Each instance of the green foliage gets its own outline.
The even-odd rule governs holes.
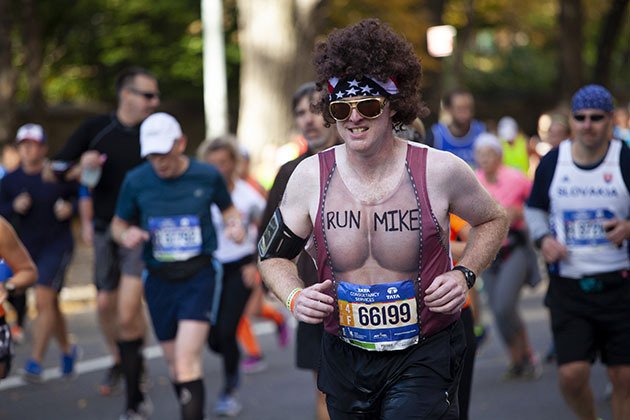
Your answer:
[[[44,94],[49,103],[68,102],[90,102],[114,99],[113,85],[116,74],[123,68],[130,65],[143,66],[154,72],[160,80],[161,89],[165,97],[181,99],[200,99],[202,80],[202,45],[199,0],[47,0],[38,2],[40,21],[44,46]],[[24,97],[23,91],[18,98]]]

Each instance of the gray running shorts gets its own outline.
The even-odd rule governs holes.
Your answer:
[[[115,243],[111,237],[111,233],[109,227],[105,232],[94,231],[94,252],[95,256],[94,267],[94,281],[98,290],[112,291],[117,289],[119,284],[121,274],[138,277],[139,282],[145,265],[142,260],[142,246],[132,249],[124,248]]]

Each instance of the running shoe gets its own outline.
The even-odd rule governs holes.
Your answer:
[[[41,383],[43,379],[42,378],[42,372],[43,372],[41,364],[32,359],[30,359],[26,362],[25,366],[21,372],[24,379],[29,382],[34,383]]]
[[[21,344],[24,342],[24,331],[19,325],[15,324],[10,327],[12,340],[16,345]]]
[[[234,417],[238,415],[242,411],[242,406],[237,400],[233,394],[227,394],[223,393],[220,397],[214,408],[214,413],[219,416]]]
[[[77,377],[75,369],[76,362],[80,359],[82,353],[80,348],[76,345],[72,345],[71,350],[69,354],[62,354],[61,359],[61,363],[62,377],[67,378],[73,378]]]
[[[106,395],[106,396],[115,394],[120,388],[120,384],[122,377],[122,368],[121,364],[115,364],[106,371],[105,377],[99,386],[99,391],[102,395]]]
[[[286,320],[279,324],[278,323],[277,331],[278,343],[279,347],[284,348],[288,347],[289,341],[289,331]]]
[[[146,420],[150,417],[153,412],[154,408],[151,400],[147,394],[143,394],[144,399],[138,406],[135,410],[129,409],[122,413],[118,420]]]
[[[256,373],[263,371],[267,368],[267,364],[261,356],[247,356],[241,363],[241,369],[245,374],[249,374]]]
[[[522,363],[520,364],[516,364],[512,365],[506,370],[502,376],[503,381],[508,381],[521,378],[523,374],[523,365]]]
[[[543,369],[540,360],[539,356],[535,353],[534,353],[525,360],[522,366],[522,375],[521,379],[526,380],[534,380],[539,379],[542,375]]]

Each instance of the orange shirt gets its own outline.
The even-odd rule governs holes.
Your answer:
[[[457,239],[457,236],[460,230],[465,227],[468,223],[459,217],[451,213],[450,216],[450,240],[453,241]],[[467,300],[463,308],[469,305],[470,301],[470,297],[468,294]],[[453,264],[456,265],[457,261],[453,260]]]

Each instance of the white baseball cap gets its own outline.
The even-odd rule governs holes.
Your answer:
[[[37,124],[30,123],[22,126],[18,129],[16,137],[16,142],[21,142],[26,140],[34,141],[43,144],[46,142],[46,137],[43,129],[41,125]]]
[[[503,151],[501,143],[498,137],[490,133],[484,132],[479,135],[476,139],[474,143],[474,150],[476,151],[482,147],[490,147],[496,151],[500,155],[502,155]]]
[[[505,116],[500,119],[498,123],[497,130],[499,137],[507,141],[513,141],[517,137],[518,133],[518,125],[515,119],[509,116]]]
[[[145,157],[150,154],[166,154],[172,149],[175,141],[183,135],[180,124],[174,117],[166,113],[159,112],[151,115],[141,124],[140,131],[141,157]]]

